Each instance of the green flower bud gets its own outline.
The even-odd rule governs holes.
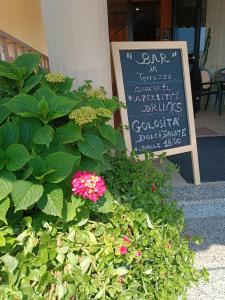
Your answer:
[[[112,113],[109,109],[103,108],[98,108],[100,109],[96,109],[96,115],[100,117],[109,118],[111,118],[112,114]]]
[[[80,127],[84,125],[85,124],[91,123],[92,121],[96,119],[96,111],[95,109],[88,106],[85,106],[78,109],[73,110],[69,115],[69,118],[74,120],[76,124],[80,126]]]
[[[60,83],[65,81],[65,76],[61,73],[48,73],[45,77],[48,82],[55,83]]]

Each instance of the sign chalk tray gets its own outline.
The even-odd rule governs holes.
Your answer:
[[[118,94],[119,98],[128,108],[121,110],[124,137],[128,153],[134,150],[143,159],[143,151],[151,151],[158,155],[164,152],[167,155],[173,155],[186,152],[191,152],[194,182],[196,186],[200,184],[200,178],[196,139],[193,111],[188,58],[186,42],[112,42],[112,53]]]

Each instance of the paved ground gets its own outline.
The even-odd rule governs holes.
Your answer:
[[[199,235],[204,238],[204,242],[199,246],[194,246],[194,250],[196,251],[196,266],[199,268],[206,267],[209,272],[209,283],[202,283],[197,287],[190,289],[188,295],[188,300],[225,300],[225,182],[219,182],[217,183],[204,183],[199,187],[195,187],[192,185],[187,185],[183,187],[176,187],[174,190],[174,198],[177,199],[179,205],[183,208],[186,218],[186,233],[193,235]]]

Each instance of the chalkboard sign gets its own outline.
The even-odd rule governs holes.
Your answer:
[[[127,110],[122,110],[122,122],[125,128],[129,127],[129,131],[124,130],[124,134],[128,152],[132,150],[141,155],[144,151],[151,151],[157,154],[165,152],[169,155],[192,151],[193,157],[193,165],[195,184],[200,183],[196,141],[190,84],[188,60],[186,42],[116,42],[112,43],[113,57],[118,93],[120,100],[126,104]]]

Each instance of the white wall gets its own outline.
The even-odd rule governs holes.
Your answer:
[[[225,66],[225,0],[208,0],[207,7],[206,25],[207,29],[211,27],[211,32],[212,36],[210,45],[208,58],[206,66],[211,72],[213,75],[217,71]]]
[[[55,71],[62,72],[67,75],[75,78],[75,86],[82,84],[86,80],[92,80],[95,86],[104,86],[110,97],[112,86],[111,82],[110,53],[108,27],[107,0],[41,0],[43,14],[47,40],[50,63],[50,70]]]

